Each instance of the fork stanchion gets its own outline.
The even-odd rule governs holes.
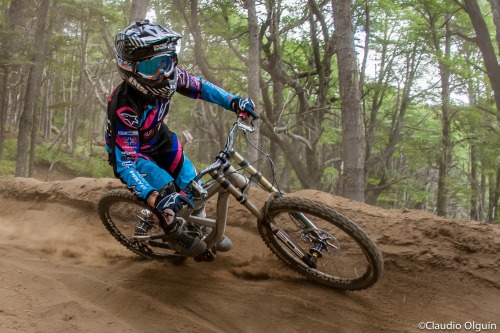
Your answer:
[[[264,189],[271,193],[274,192],[279,192],[277,188],[272,185],[260,172],[251,165],[249,163],[245,158],[233,149],[231,152],[231,154],[234,159],[238,164],[241,167],[251,175],[255,181],[262,185]]]

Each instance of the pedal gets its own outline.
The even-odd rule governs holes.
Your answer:
[[[193,259],[197,262],[209,262],[214,261],[216,256],[215,255],[211,250],[207,249],[204,252]]]

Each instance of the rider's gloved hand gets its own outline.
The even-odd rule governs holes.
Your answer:
[[[232,99],[231,104],[230,104],[232,108],[236,113],[241,112],[243,112],[250,116],[255,120],[260,118],[254,110],[255,106],[254,102],[251,99],[247,98],[238,98],[240,97]]]
[[[155,201],[155,208],[159,211],[161,211],[171,215],[175,215],[182,209],[184,204],[188,205],[191,209],[195,207],[191,200],[176,192],[163,196],[159,195]]]

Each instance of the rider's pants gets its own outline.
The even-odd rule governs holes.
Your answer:
[[[157,149],[153,152],[141,152],[136,163],[136,169],[145,179],[150,185],[159,190],[169,183],[174,181],[178,190],[184,190],[191,180],[196,177],[196,170],[193,164],[185,155],[182,146],[175,133],[170,132],[169,139]]]

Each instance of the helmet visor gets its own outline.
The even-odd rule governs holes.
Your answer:
[[[172,74],[175,69],[177,62],[177,58],[175,53],[169,53],[156,56],[152,58],[140,61],[136,63],[135,72],[140,75],[145,79],[156,80],[160,78],[162,74],[168,77]]]

